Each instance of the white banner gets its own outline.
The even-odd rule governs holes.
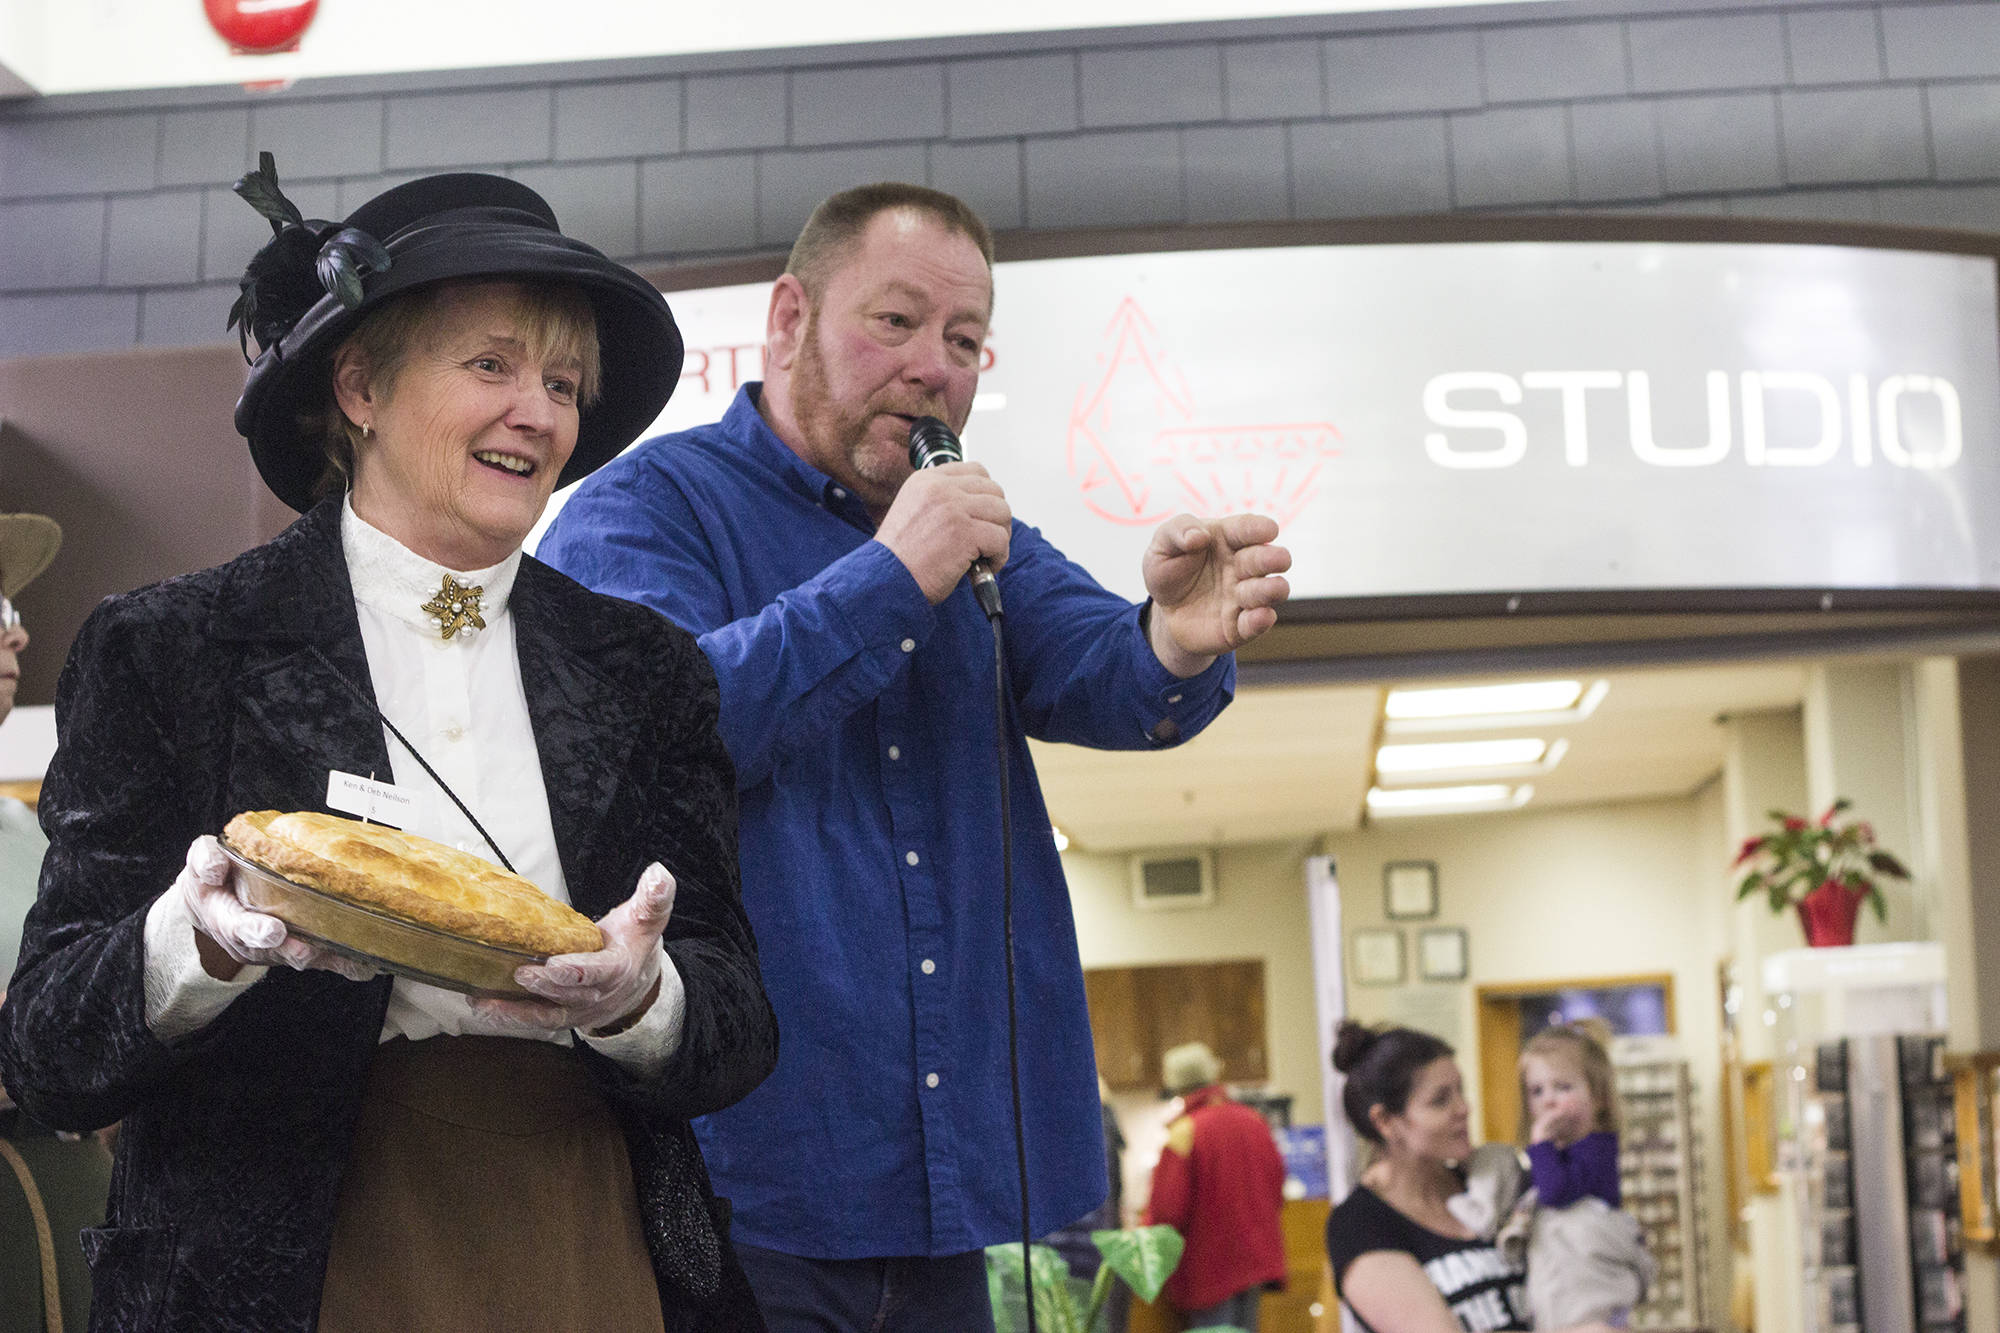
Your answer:
[[[998,266],[990,362],[964,443],[1003,482],[1017,513],[1115,589],[1138,595],[1138,557],[1154,524],[1181,509],[1208,516],[1246,507],[1275,515],[1295,556],[1294,598],[1551,590],[2000,588],[2000,305],[1992,258],[1831,246],[1628,242],[1482,242],[1201,251],[1016,262]],[[671,293],[691,354],[661,430],[716,419],[741,382],[759,378],[767,286]]]

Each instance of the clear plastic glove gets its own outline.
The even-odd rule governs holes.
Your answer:
[[[367,980],[377,974],[374,968],[347,959],[290,935],[281,919],[246,907],[238,896],[235,869],[213,836],[203,835],[190,845],[184,867],[173,888],[181,894],[196,924],[204,969],[221,980],[232,980],[242,965],[284,966],[299,970],[311,968],[333,971],[352,980]]]
[[[605,946],[596,952],[554,955],[543,964],[517,968],[516,980],[539,999],[531,1000],[479,999],[472,1006],[482,1017],[532,1030],[575,1029],[594,1036],[612,1036],[640,1018],[656,997],[661,977],[661,938],[672,912],[677,887],[671,874],[656,861],[641,872],[633,895],[598,922]]]

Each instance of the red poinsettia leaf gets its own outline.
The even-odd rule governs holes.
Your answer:
[[[1751,837],[1744,841],[1732,865],[1740,866],[1760,852],[1764,847],[1766,839],[1762,837]]]

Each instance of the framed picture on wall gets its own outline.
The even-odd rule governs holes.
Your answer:
[[[1419,933],[1417,947],[1419,976],[1426,981],[1461,981],[1467,978],[1469,968],[1467,931],[1462,927],[1427,928]]]
[[[1385,913],[1391,920],[1417,920],[1434,918],[1438,911],[1437,865],[1430,861],[1389,862],[1384,869]]]
[[[1399,929],[1358,929],[1353,933],[1351,946],[1355,982],[1366,985],[1396,985],[1404,980],[1403,934]]]

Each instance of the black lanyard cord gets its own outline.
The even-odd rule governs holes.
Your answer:
[[[492,837],[455,792],[369,696],[339,670],[317,645],[308,645],[308,649],[351,694],[375,715],[465,816],[510,873],[519,873]]]

